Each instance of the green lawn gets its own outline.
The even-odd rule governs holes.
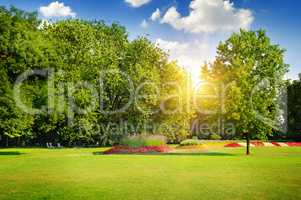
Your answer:
[[[93,155],[94,151],[100,151],[104,149],[70,149],[58,150],[36,149],[0,149],[0,199],[23,200],[43,200],[50,199],[57,200],[64,199],[68,200],[77,199],[98,200],[105,199],[128,200],[126,199],[161,200],[169,199],[188,200],[211,200],[220,199],[224,200],[271,199],[279,200],[284,199],[290,199],[294,200],[301,199],[301,148],[252,148],[253,155],[245,157],[243,148],[233,149],[224,149],[212,154],[164,155]]]

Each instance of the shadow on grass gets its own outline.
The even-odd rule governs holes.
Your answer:
[[[0,151],[0,156],[12,156],[24,154],[25,153],[21,153],[18,151]]]
[[[235,156],[235,154],[226,153],[216,152],[205,152],[201,153],[171,153],[157,154],[160,155],[173,155],[186,156],[184,155],[193,156]]]
[[[213,152],[195,153],[143,153],[137,154],[139,153],[131,154],[125,154],[127,153],[119,154],[105,154],[102,152],[93,152],[93,155],[128,155],[145,156],[235,156],[235,154],[223,153],[217,152]]]

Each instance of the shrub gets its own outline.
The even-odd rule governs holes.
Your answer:
[[[161,146],[166,145],[166,139],[164,136],[158,135],[140,135],[136,136],[130,136],[123,139],[122,139],[121,143],[122,145],[135,148],[140,147],[158,146]]]
[[[162,146],[156,146],[142,147],[138,147],[132,148],[134,147],[121,146],[117,146],[113,147],[110,149],[102,153],[107,154],[128,154],[153,153],[165,153],[169,152],[173,150],[174,149],[166,145]]]
[[[140,137],[141,136],[128,136],[130,137],[126,137],[121,140],[121,145],[127,146],[130,147],[138,147],[143,146],[143,142]]]
[[[194,140],[198,140],[198,137],[197,136],[193,136],[192,139]]]
[[[144,138],[144,146],[161,146],[166,145],[166,137],[159,135],[151,135]]]
[[[210,139],[213,140],[219,140],[223,138],[219,135],[217,134],[212,134],[211,136],[210,134]]]
[[[197,145],[201,145],[202,143],[200,140],[196,139],[187,139],[183,141],[180,143],[180,146],[190,146]]]

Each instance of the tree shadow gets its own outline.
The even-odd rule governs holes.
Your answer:
[[[202,152],[200,153],[170,153],[158,154],[159,155],[163,155],[161,156],[167,155],[169,155],[174,156],[172,155],[181,156],[235,156],[235,154],[226,153],[216,152]]]
[[[127,153],[121,154],[105,154],[102,152],[93,152],[93,155],[125,155],[142,156],[237,156],[234,154],[227,153],[215,152],[211,152],[193,153],[181,153],[177,152],[173,153],[144,153],[126,154]]]
[[[23,154],[25,153],[21,153],[18,151],[0,151],[0,156],[14,156]]]

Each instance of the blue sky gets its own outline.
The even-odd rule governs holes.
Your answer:
[[[196,78],[198,75],[199,66],[206,61],[211,61],[214,59],[216,46],[220,40],[224,40],[233,32],[241,28],[257,29],[261,28],[266,29],[269,37],[276,43],[287,50],[285,57],[287,63],[292,67],[287,78],[296,79],[301,71],[301,63],[299,55],[301,51],[301,1],[297,0],[233,0],[226,3],[222,0],[109,0],[60,0],[57,2],[49,0],[0,0],[0,5],[8,6],[13,5],[21,9],[29,11],[39,11],[40,18],[44,19],[70,17],[82,18],[90,20],[97,19],[105,20],[107,23],[118,22],[127,28],[131,39],[135,38],[140,35],[147,35],[151,40],[170,53],[171,59],[176,59]],[[151,20],[150,16],[158,9],[159,11]]]

